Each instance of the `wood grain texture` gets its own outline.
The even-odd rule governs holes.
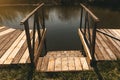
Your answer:
[[[88,70],[92,70],[92,69],[88,64],[86,60],[86,57],[80,56],[76,57],[76,55],[72,56],[74,55],[69,56],[65,55],[67,56],[64,55],[63,57],[61,54],[64,54],[62,53],[67,54],[68,52],[72,52],[70,54],[72,53],[73,55],[74,51],[74,50],[72,51],[51,51],[49,52],[48,50],[48,53],[50,53],[45,56],[41,58],[44,58],[42,61],[42,63],[38,61],[38,63],[36,64],[41,64],[41,66],[39,65],[37,65],[36,69],[38,72],[58,72],[73,71],[81,71]],[[61,56],[57,57],[59,56],[54,57],[56,56],[52,56],[56,54],[60,54]],[[49,58],[49,60],[44,61],[45,57],[46,58]],[[75,51],[75,52],[79,52],[77,51]],[[49,55],[50,57],[47,56]],[[46,68],[47,66],[47,70]]]
[[[55,71],[55,58],[51,57],[50,56],[48,64],[48,68],[47,71]]]

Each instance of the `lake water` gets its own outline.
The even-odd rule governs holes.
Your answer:
[[[79,29],[80,19],[80,6],[49,6],[45,8],[45,23],[47,30],[47,38],[46,36],[47,48],[49,50],[77,50],[81,49],[80,45],[81,45],[77,32],[78,27]],[[28,6],[26,7],[0,7],[0,24],[1,26],[5,26],[15,28],[25,29],[20,25],[20,21],[31,11],[35,8],[34,7]],[[99,28],[120,28],[120,11],[118,10],[113,10],[108,8],[94,7],[90,7],[95,14],[100,18],[101,22]]]

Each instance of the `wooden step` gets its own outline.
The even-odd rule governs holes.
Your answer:
[[[92,69],[88,64],[85,56],[84,58],[82,55],[76,56],[75,54],[81,54],[80,50],[79,53],[76,51],[50,51],[52,52],[48,52],[46,56],[42,57],[39,57],[39,59],[36,67],[36,71],[41,72],[58,72],[73,71],[85,71],[92,70]],[[63,53],[64,55],[64,56],[62,55]],[[67,53],[70,52],[72,53]],[[76,52],[77,52],[78,53],[74,53]],[[58,55],[60,56],[57,56]]]

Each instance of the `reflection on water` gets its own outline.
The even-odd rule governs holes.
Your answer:
[[[47,24],[45,24],[47,28],[47,39],[46,37],[47,42],[47,46],[48,50],[64,50],[68,49],[66,50],[73,49],[80,49],[80,43],[79,38],[77,34],[77,30],[79,26],[80,18],[80,6],[67,6],[69,7],[65,6],[66,7],[62,6],[63,7],[59,6],[55,6],[51,7],[50,6],[45,8],[45,21],[46,19],[45,23]],[[16,28],[20,28],[22,26],[18,25],[20,24],[20,20],[21,20],[34,8],[26,7],[28,8],[24,7],[20,8],[22,7],[13,8],[15,7],[6,7],[4,8],[0,7],[1,11],[0,9],[0,25],[3,25]]]
[[[5,26],[16,28],[21,28],[20,23],[21,20],[34,8],[32,7],[0,7],[0,25]]]
[[[48,50],[59,50],[80,49],[80,42],[78,37],[77,30],[79,26],[80,18],[80,6],[48,6],[50,7],[45,7],[45,21],[47,29],[47,39],[46,37],[47,42],[47,46]],[[0,7],[0,25],[8,26],[10,27],[17,28],[21,28],[20,24],[19,26],[21,20],[32,10],[33,10],[34,7]],[[101,24],[99,28],[120,28],[120,22],[119,24],[120,18],[120,12],[119,10],[115,10],[115,11],[108,8],[92,7],[90,7],[93,12],[100,18],[101,22]]]
[[[46,19],[47,35],[47,44],[48,50],[65,50],[76,49],[80,49],[80,43],[79,38],[77,34],[77,30],[79,26],[80,22],[79,24],[80,19],[79,21],[80,17],[80,7],[78,6],[67,7],[61,6],[63,7],[57,6],[59,7],[47,7],[46,10],[47,15],[48,15]]]

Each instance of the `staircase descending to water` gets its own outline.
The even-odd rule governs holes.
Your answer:
[[[46,37],[46,33],[47,29],[45,28],[44,11],[44,3],[42,3],[30,13],[21,21],[21,25],[24,25],[25,29],[26,30],[20,30],[9,28],[4,27],[0,27],[0,50],[1,48],[0,55],[0,65],[2,66],[16,64],[30,64],[31,68],[31,74],[32,76],[32,71],[36,70],[38,72],[56,72],[75,71],[93,71],[96,65],[96,62],[107,61],[119,61],[120,57],[120,29],[97,29],[97,24],[99,23],[99,19],[86,7],[82,4],[80,4],[81,6],[81,12],[80,27],[78,30],[78,35],[80,38],[80,40],[82,43],[83,50],[82,51],[78,50],[74,50],[54,51],[47,51],[46,48],[46,43],[45,39]],[[30,28],[29,20],[33,15],[34,17],[34,23],[33,28]],[[38,10],[42,11],[41,12],[42,18],[39,18]],[[41,56],[42,53],[46,54],[45,56]],[[8,37],[9,35],[9,39]]]

